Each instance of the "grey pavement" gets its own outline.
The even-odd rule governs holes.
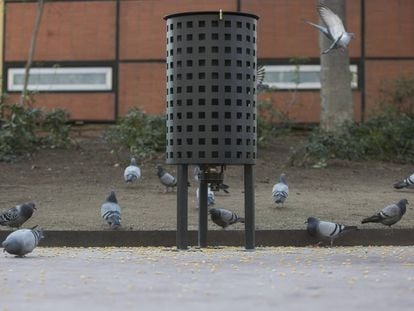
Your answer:
[[[37,248],[25,258],[16,258],[5,253],[0,255],[0,311],[29,310],[221,310],[329,310],[414,310],[414,247],[388,247],[377,247],[293,248],[289,247],[259,248],[252,253],[239,248],[230,248],[182,251],[162,248]]]

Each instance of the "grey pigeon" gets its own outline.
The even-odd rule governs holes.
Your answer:
[[[208,186],[207,203],[207,207],[210,207],[215,204],[215,195],[213,191],[211,191],[211,188],[209,184]],[[198,187],[196,191],[197,207],[199,207],[199,189]]]
[[[213,208],[209,210],[209,211],[212,221],[219,226],[220,226],[224,229],[230,225],[234,224],[239,222],[244,223],[244,218],[240,217],[235,213],[226,209],[222,208]]]
[[[394,188],[396,189],[400,189],[410,187],[414,187],[414,174],[412,174],[412,175],[406,178],[401,181],[399,181],[394,184]]]
[[[1,214],[0,215],[0,225],[18,228],[30,218],[35,210],[36,210],[35,204],[31,202],[27,203],[25,203],[14,207]]]
[[[21,257],[33,251],[38,244],[40,240],[44,237],[42,229],[36,229],[37,226],[31,229],[20,229],[15,231],[8,235],[6,239],[1,243],[4,248],[4,252]]]
[[[337,14],[334,13],[330,8],[322,4],[317,5],[317,10],[319,14],[321,19],[326,26],[326,27],[319,25],[313,23],[305,20],[305,22],[315,27],[321,31],[329,40],[333,41],[330,47],[321,53],[324,54],[328,53],[330,50],[338,48],[345,49],[354,35],[354,33],[350,33],[345,30],[344,25],[342,21]]]
[[[347,226],[331,222],[323,221],[313,217],[309,217],[306,222],[307,226],[307,231],[310,235],[319,239],[320,241],[329,240],[331,245],[332,246],[335,239],[350,231],[359,229],[355,226]]]
[[[406,212],[406,205],[408,205],[408,201],[405,199],[401,199],[398,203],[389,205],[383,208],[381,211],[374,215],[370,217],[368,217],[362,220],[362,224],[371,222],[376,223],[381,223],[390,227],[394,224],[398,222]]]
[[[169,189],[173,189],[176,185],[177,187],[177,179],[169,173],[165,171],[161,165],[158,165],[156,166],[157,170],[157,174],[159,178],[161,183],[166,187],[166,192],[170,191],[169,190]]]
[[[130,165],[125,168],[124,173],[124,179],[126,183],[132,183],[139,180],[141,176],[141,171],[139,167],[137,165],[136,160],[133,156],[130,161]]]
[[[286,174],[282,173],[279,178],[278,183],[275,184],[272,189],[272,195],[275,203],[284,205],[283,204],[286,200],[288,198],[289,190],[286,180]]]
[[[121,225],[121,210],[119,205],[114,191],[111,191],[109,195],[101,206],[101,215],[104,220],[108,223],[112,230],[113,229],[117,229],[122,226]]]

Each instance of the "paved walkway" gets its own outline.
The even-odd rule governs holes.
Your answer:
[[[15,258],[7,254],[0,254],[0,311],[33,310],[196,310],[291,310],[400,310],[414,310],[414,247],[288,248],[270,248],[258,249],[254,252],[247,252],[237,248],[209,249],[202,251],[179,252],[161,248],[39,248],[25,258]]]

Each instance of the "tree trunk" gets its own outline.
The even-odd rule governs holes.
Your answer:
[[[352,76],[349,67],[350,64],[348,50],[334,49],[328,53],[321,55],[321,109],[320,124],[323,129],[330,131],[335,131],[346,121],[350,121],[354,120],[354,111],[353,106],[351,84]],[[319,2],[326,5],[342,19],[345,23],[345,0],[320,0]],[[320,37],[320,46],[321,52],[327,49],[333,42],[324,36],[321,32]]]
[[[30,43],[28,59],[25,67],[23,87],[21,95],[19,102],[20,105],[23,106],[25,105],[27,97],[27,91],[29,79],[30,69],[32,64],[36,46],[37,37],[40,26],[41,19],[43,14],[44,2],[44,0],[39,0],[38,3],[36,16],[35,23],[32,34],[31,43]]]

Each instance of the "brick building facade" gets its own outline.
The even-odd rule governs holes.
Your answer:
[[[55,82],[62,78],[61,86],[45,88],[35,94],[36,104],[40,106],[65,108],[69,111],[73,120],[105,122],[114,120],[136,106],[149,113],[159,114],[165,111],[165,15],[189,11],[240,11],[258,15],[258,62],[265,65],[291,65],[291,59],[306,58],[306,65],[319,65],[318,33],[301,19],[319,21],[315,8],[317,1],[309,0],[99,0],[60,0],[46,2],[36,50],[34,68],[47,68],[39,74],[39,80],[53,78]],[[350,45],[349,51],[351,62],[357,70],[357,85],[353,90],[356,120],[361,120],[361,112],[367,117],[377,108],[379,89],[384,82],[405,75],[414,74],[414,0],[346,0],[346,28],[356,35]],[[5,1],[5,12],[3,50],[3,91],[10,95],[10,100],[16,100],[19,94],[19,70],[24,67],[27,57],[32,30],[34,24],[37,2],[30,1]],[[294,121],[304,123],[315,123],[319,121],[320,107],[319,88],[295,90],[280,90],[260,93],[260,98],[271,100],[281,111],[285,110]],[[93,77],[93,83],[66,85],[65,79],[73,76],[80,81]],[[95,67],[103,71],[91,72]],[[74,72],[61,69],[74,68]],[[365,89],[364,97],[361,89]]]

